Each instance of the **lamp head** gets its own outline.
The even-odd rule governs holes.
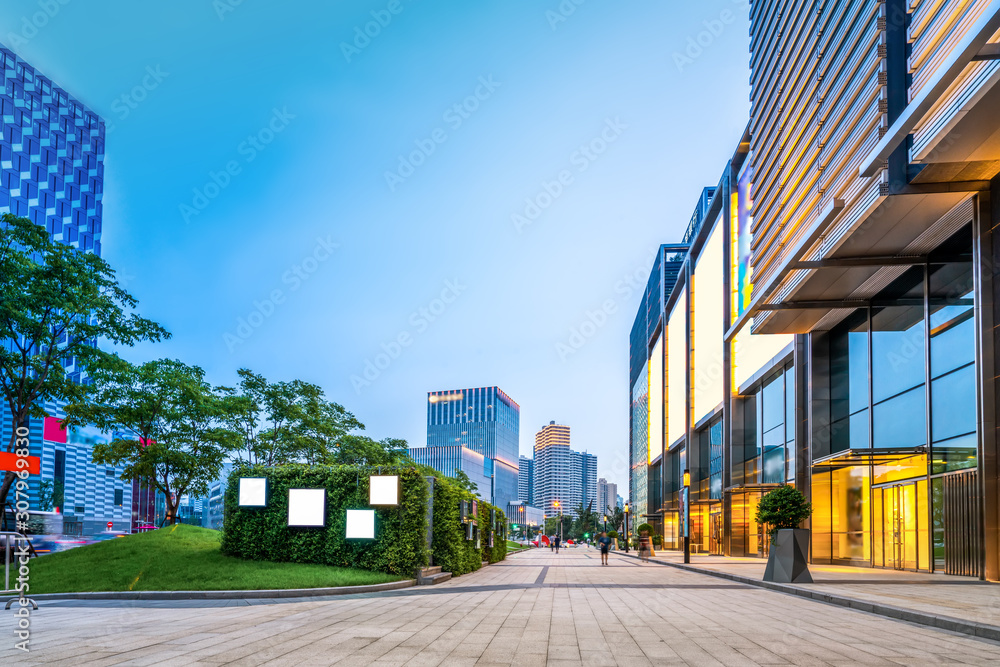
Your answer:
[[[685,487],[689,487],[690,485],[690,474],[689,470],[685,470],[683,474],[683,486]]]

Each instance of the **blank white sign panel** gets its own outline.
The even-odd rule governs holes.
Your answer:
[[[370,505],[398,505],[399,501],[399,480],[398,476],[370,476]]]
[[[375,510],[346,510],[346,539],[374,539],[375,535]]]
[[[288,526],[293,527],[323,527],[325,523],[325,509],[326,493],[325,489],[289,489]]]
[[[267,482],[266,478],[240,478],[238,494],[239,498],[238,504],[241,506],[251,506],[262,507],[266,505],[266,500]]]

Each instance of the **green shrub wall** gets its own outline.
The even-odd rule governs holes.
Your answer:
[[[490,509],[495,509],[499,526],[506,527],[506,519],[502,510],[482,501],[478,501],[477,523],[481,532],[481,548],[476,548],[476,540],[466,540],[465,526],[461,523],[460,502],[465,500],[470,502],[476,498],[473,494],[461,489],[447,478],[437,477],[434,483],[434,518],[432,548],[434,565],[457,576],[480,569],[483,561],[496,562],[506,557],[505,531],[495,534],[494,546],[491,550],[488,545],[490,525]]]
[[[427,482],[414,468],[289,465],[269,468],[260,466],[238,468],[231,473],[225,494],[225,509],[222,540],[222,553],[250,560],[311,563],[350,567],[409,576],[429,562],[426,544],[426,510],[429,492]],[[287,528],[288,492],[289,488],[325,488],[327,492],[327,519],[325,528]],[[370,507],[369,502],[369,476],[373,474],[399,475],[401,487],[400,505],[394,507]],[[376,509],[376,540],[346,540],[346,509]],[[239,508],[238,503],[238,481],[239,477],[267,477],[269,487],[268,505],[264,508]]]
[[[287,465],[276,467],[246,466],[232,470],[224,497],[225,508],[222,535],[222,552],[227,555],[260,561],[313,563],[356,568],[408,576],[429,563],[426,545],[429,484],[418,470],[401,467],[384,467]],[[460,520],[460,500],[472,501],[476,497],[447,478],[438,477],[434,479],[432,552],[434,564],[456,576],[479,569],[484,561],[494,563],[506,557],[506,517],[501,509],[479,500],[477,508],[481,547],[477,549],[475,540],[466,540],[465,527]],[[289,488],[325,488],[327,493],[327,519],[325,528],[287,528],[288,492]],[[373,507],[369,505],[369,476],[374,474],[399,475],[401,486],[400,504],[396,507]],[[376,509],[376,540],[346,540],[346,509]],[[239,477],[266,477],[268,481],[268,502],[265,508],[242,508],[238,506]],[[494,547],[489,546],[489,530],[494,530]],[[491,509],[495,510],[496,525],[491,524]]]

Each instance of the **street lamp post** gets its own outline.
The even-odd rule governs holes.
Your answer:
[[[628,519],[630,508],[628,502],[624,506],[624,511],[625,545],[625,552],[628,553],[629,551],[629,534]]]
[[[559,511],[559,539],[562,543],[563,535],[563,528],[562,524],[563,518],[563,514],[560,502],[558,501],[554,501],[554,505]]]
[[[689,495],[690,481],[690,475],[689,470],[685,470],[683,474],[683,487],[682,492],[683,508],[682,524],[684,543],[684,550],[683,561],[686,565],[690,563],[690,499]]]
[[[603,517],[603,532],[607,533],[606,528],[607,517],[605,514]]]

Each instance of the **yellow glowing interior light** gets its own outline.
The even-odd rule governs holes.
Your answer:
[[[686,469],[683,474],[683,486],[685,487],[689,487],[690,485],[690,472]]]

